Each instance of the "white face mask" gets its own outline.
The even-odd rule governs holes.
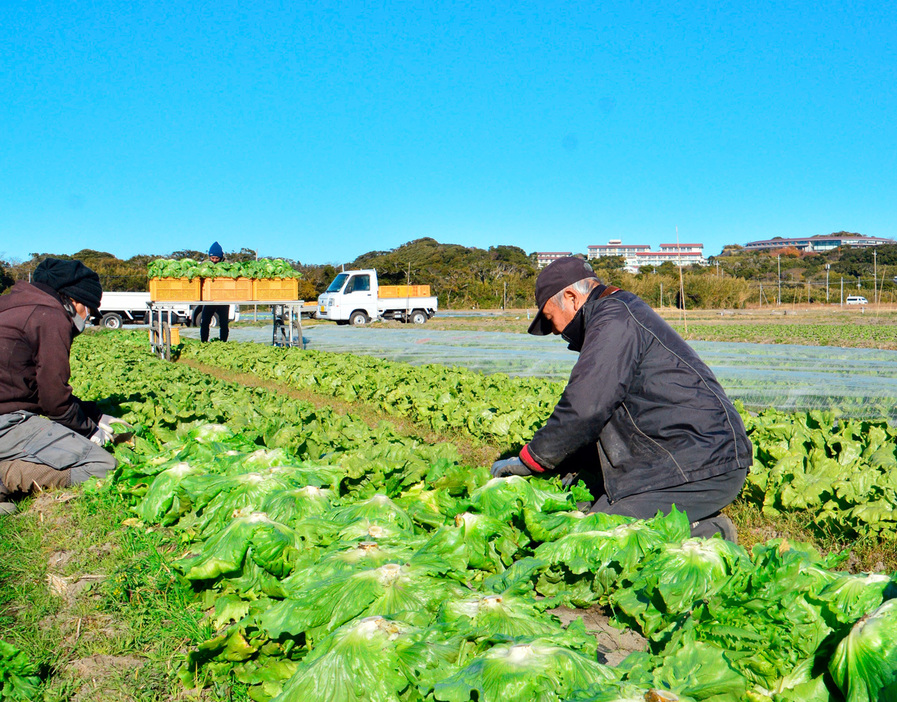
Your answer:
[[[83,332],[86,326],[86,320],[80,316],[76,311],[72,316],[73,322],[75,326],[77,334],[79,334]]]
[[[76,310],[74,306],[71,302],[64,302],[64,307],[71,317],[76,330],[76,335],[82,333],[86,326],[86,319],[81,317],[81,316]]]

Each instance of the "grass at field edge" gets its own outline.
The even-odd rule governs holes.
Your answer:
[[[209,637],[213,631],[189,584],[168,565],[177,554],[178,542],[168,529],[128,527],[122,523],[133,515],[117,492],[89,485],[41,493],[20,503],[20,514],[0,519],[0,561],[6,565],[0,579],[0,628],[3,638],[24,650],[40,669],[44,702],[69,700],[158,702],[191,698],[175,675],[186,651]],[[218,685],[203,696],[207,700],[248,702],[245,685]]]

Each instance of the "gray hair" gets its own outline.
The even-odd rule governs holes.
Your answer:
[[[566,302],[564,294],[567,290],[571,290],[576,293],[587,296],[596,287],[601,284],[600,280],[596,278],[588,277],[575,282],[567,286],[560,291],[552,298],[557,306],[562,310],[566,309]]]

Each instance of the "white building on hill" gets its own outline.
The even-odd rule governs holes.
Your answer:
[[[536,252],[537,265],[540,269],[545,267],[550,263],[560,258],[572,256],[572,252]]]
[[[744,245],[744,250],[771,250],[787,248],[793,248],[805,252],[822,252],[832,250],[844,246],[849,246],[855,248],[865,248],[883,245],[892,245],[897,243],[894,239],[866,236],[858,234],[843,233],[830,235],[799,238],[777,238],[749,242]]]
[[[613,256],[622,256],[627,257],[637,253],[650,251],[650,246],[642,244],[633,245],[629,244],[624,245],[620,239],[611,240],[605,245],[588,245],[588,259],[591,260],[597,258]]]
[[[588,259],[610,256],[623,256],[626,262],[625,267],[627,271],[636,272],[642,267],[646,266],[655,267],[669,261],[676,265],[684,266],[691,265],[709,265],[703,254],[703,244],[683,243],[665,243],[659,245],[659,251],[651,251],[649,245],[624,245],[621,240],[610,240],[607,245],[588,245]]]

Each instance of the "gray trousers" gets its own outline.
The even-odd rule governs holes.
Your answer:
[[[102,478],[118,464],[112,455],[86,438],[49,419],[27,412],[15,412],[0,415],[0,461],[24,461],[50,467],[55,471],[69,471],[69,484],[74,485],[93,477]]]
[[[589,511],[648,519],[656,515],[658,510],[668,515],[673,504],[681,511],[685,511],[691,520],[695,522],[714,516],[723,508],[732,503],[739,494],[744,485],[748,470],[744,468],[702,480],[650,492],[635,494],[610,503],[606,495],[601,495],[591,506]]]

